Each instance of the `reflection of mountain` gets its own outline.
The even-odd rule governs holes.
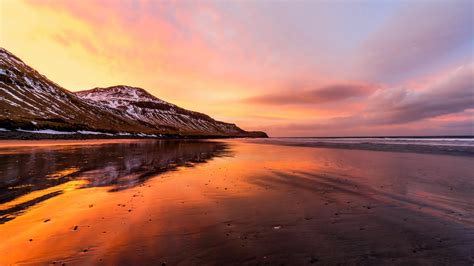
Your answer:
[[[63,193],[66,184],[72,181],[76,182],[81,181],[80,188],[99,186],[111,186],[110,192],[128,188],[141,183],[151,177],[167,171],[174,170],[180,166],[187,166],[191,167],[195,164],[206,162],[214,157],[230,156],[230,152],[226,143],[207,141],[195,141],[151,140],[143,141],[83,146],[58,146],[9,148],[0,150],[0,193],[0,223],[10,220],[30,206],[47,199]],[[32,196],[24,200],[18,198],[28,194]],[[15,200],[14,204],[7,204]]]

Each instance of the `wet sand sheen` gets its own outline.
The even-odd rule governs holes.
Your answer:
[[[66,151],[61,148],[19,151],[8,150],[9,154],[27,154],[22,163],[31,162],[33,153],[63,162],[58,168],[38,171],[40,175],[52,175],[54,182],[31,182],[38,176],[28,174],[22,185],[38,189],[34,192],[20,189],[8,194],[8,189],[2,190],[2,196],[9,194],[0,205],[0,211],[4,211],[35,198],[59,191],[59,193],[16,212],[11,212],[0,228],[0,264],[38,264],[53,263],[102,264],[165,263],[169,265],[210,264],[312,264],[358,263],[367,264],[396,263],[438,263],[468,265],[473,263],[474,229],[474,174],[470,171],[471,157],[314,148],[256,144],[235,140],[222,141],[162,143],[147,141],[132,144],[127,142],[99,145],[100,151],[81,145]],[[10,174],[5,162],[1,167],[3,176]],[[86,158],[95,158],[95,163],[76,161]],[[138,151],[144,149],[146,155],[140,157]],[[104,178],[110,182],[98,182]]]

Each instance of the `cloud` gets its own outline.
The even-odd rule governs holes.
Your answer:
[[[472,107],[472,73],[463,68],[449,76],[440,78],[435,74],[454,65],[461,65],[473,61],[473,16],[471,0],[400,2],[373,1],[336,3],[325,1],[284,2],[200,1],[137,1],[91,0],[85,5],[78,1],[25,0],[5,3],[2,14],[5,18],[2,30],[5,47],[13,51],[41,72],[69,89],[85,89],[90,87],[126,84],[143,87],[158,97],[229,122],[237,122],[242,128],[269,129],[289,134],[297,129],[301,135],[316,132],[330,134],[385,131],[420,128],[434,128],[424,125],[430,120],[451,114],[458,114]]]
[[[462,49],[471,51],[472,59],[472,46],[474,30],[474,15],[471,0],[458,0],[456,1],[420,1],[415,4],[411,4],[401,9],[399,13],[383,24],[366,39],[362,46],[361,55],[361,67],[368,77],[378,81],[385,80],[397,80],[428,68],[432,67]]]
[[[370,103],[367,112],[376,113],[369,116],[372,123],[376,124],[399,123],[406,123],[423,119],[437,117],[443,115],[460,112],[474,107],[474,64],[466,66],[462,66],[443,78],[431,84],[421,91],[417,90],[411,90],[403,87],[392,89],[377,90],[369,99]]]
[[[468,118],[458,121],[431,121],[423,120],[417,121],[411,124],[369,125],[365,124],[358,120],[358,117],[347,117],[340,119],[334,119],[332,122],[298,123],[271,126],[267,127],[267,131],[272,137],[287,136],[304,136],[308,137],[315,136],[398,136],[435,135],[474,135],[474,118]],[[352,121],[352,123],[342,125],[341,121]]]
[[[439,77],[431,83],[420,89],[411,89],[406,87],[380,88],[367,97],[359,100],[365,102],[365,109],[360,112],[346,116],[334,117],[323,119],[306,120],[301,122],[268,126],[270,135],[275,136],[324,136],[387,135],[460,135],[470,135],[474,134],[473,112],[474,108],[474,64],[462,66]]]
[[[474,135],[474,117],[471,115],[470,117],[459,121],[450,121],[443,123],[439,126],[440,129],[448,131],[460,132],[461,134],[470,135]]]
[[[288,92],[276,94],[270,94],[258,96],[251,98],[245,100],[250,103],[273,105],[287,105],[310,104],[321,104],[331,102],[336,102],[366,95],[375,90],[375,86],[352,84],[334,84],[312,89],[304,88],[306,85],[293,85],[291,90],[288,90]],[[301,88],[303,86],[303,90],[301,93]]]

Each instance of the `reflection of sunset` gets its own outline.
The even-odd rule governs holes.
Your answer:
[[[33,191],[23,196],[21,196],[15,199],[2,204],[0,204],[0,212],[5,211],[8,209],[33,201],[36,199],[39,199],[46,195],[57,192],[61,193],[74,190],[79,188],[87,183],[81,179],[76,181],[71,181],[57,186],[45,188],[45,189],[37,191]],[[16,186],[18,187],[11,187],[8,189],[18,189],[23,187]],[[22,186],[30,188],[34,185],[30,185]]]
[[[365,218],[359,212],[372,206],[375,215],[393,211],[393,207],[386,209],[381,206],[397,206],[395,210],[413,212],[418,216],[429,215],[434,219],[458,219],[452,214],[446,215],[444,210],[448,207],[463,213],[463,219],[457,222],[468,225],[474,219],[468,213],[468,206],[462,203],[468,192],[459,190],[454,194],[437,182],[451,182],[448,187],[457,186],[456,181],[437,181],[430,165],[442,161],[443,156],[408,154],[398,156],[385,152],[308,148],[247,143],[237,140],[224,141],[228,147],[228,156],[211,158],[207,163],[185,163],[169,172],[164,172],[150,177],[147,181],[117,191],[108,187],[91,187],[92,171],[76,180],[39,190],[2,204],[2,210],[56,191],[62,193],[30,207],[14,219],[0,225],[0,234],[5,237],[0,246],[2,264],[25,262],[41,263],[55,261],[66,263],[91,263],[99,261],[109,264],[116,264],[128,259],[135,263],[143,262],[150,258],[161,258],[165,261],[175,261],[182,253],[199,254],[208,260],[214,253],[205,249],[208,245],[231,252],[251,252],[255,234],[264,240],[276,233],[274,227],[284,231],[289,230],[302,221],[318,219],[323,223],[331,224],[335,212],[342,212],[340,222],[349,227]],[[400,169],[410,172],[419,171],[428,175],[432,185],[426,187],[424,177],[400,177]],[[450,161],[457,171],[466,173],[465,157],[452,157]],[[447,168],[441,168],[435,174],[442,180],[447,175],[454,174]],[[54,173],[72,173],[70,167]],[[258,221],[263,227],[253,228],[253,220]],[[189,256],[185,263],[191,263],[194,256]],[[202,153],[199,145],[192,148]],[[297,243],[304,240],[298,238],[291,240]],[[97,178],[101,180],[101,173],[97,172]],[[295,221],[287,217],[300,217]],[[180,150],[168,150],[174,154]],[[445,196],[433,197],[434,193]],[[130,144],[122,142],[123,148]],[[123,150],[115,144],[114,149]]]
[[[7,144],[2,146],[1,152],[2,164],[9,166],[0,170],[5,179],[1,183],[15,184],[4,187],[0,200],[8,205],[0,211],[2,223],[16,217],[27,209],[40,203],[45,200],[76,188],[104,186],[112,186],[111,191],[118,191],[137,186],[153,176],[170,171],[182,166],[196,166],[216,156],[229,156],[226,145],[220,143],[207,141],[144,141],[124,140],[115,142],[107,141],[102,142],[93,140],[80,143],[66,142],[61,146],[54,142],[51,146],[47,146],[48,142],[42,141],[32,142],[43,145],[32,148],[28,146],[13,148]],[[12,165],[20,163],[24,165],[21,169],[13,168]],[[77,187],[78,182],[83,186]]]
[[[44,178],[53,179],[59,179],[72,174],[78,171],[80,169],[73,167],[71,168],[69,168],[58,171],[48,175]]]

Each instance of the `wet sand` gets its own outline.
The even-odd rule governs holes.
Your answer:
[[[472,265],[474,261],[474,176],[472,169],[473,157],[376,151],[321,148],[249,143],[242,140],[196,141],[123,141],[96,143],[92,145],[30,145],[19,147],[0,145],[0,265],[20,264],[33,265],[55,264],[96,265],[238,265],[275,264],[293,265],[320,264],[324,265],[343,264],[379,265],[383,264]]]

